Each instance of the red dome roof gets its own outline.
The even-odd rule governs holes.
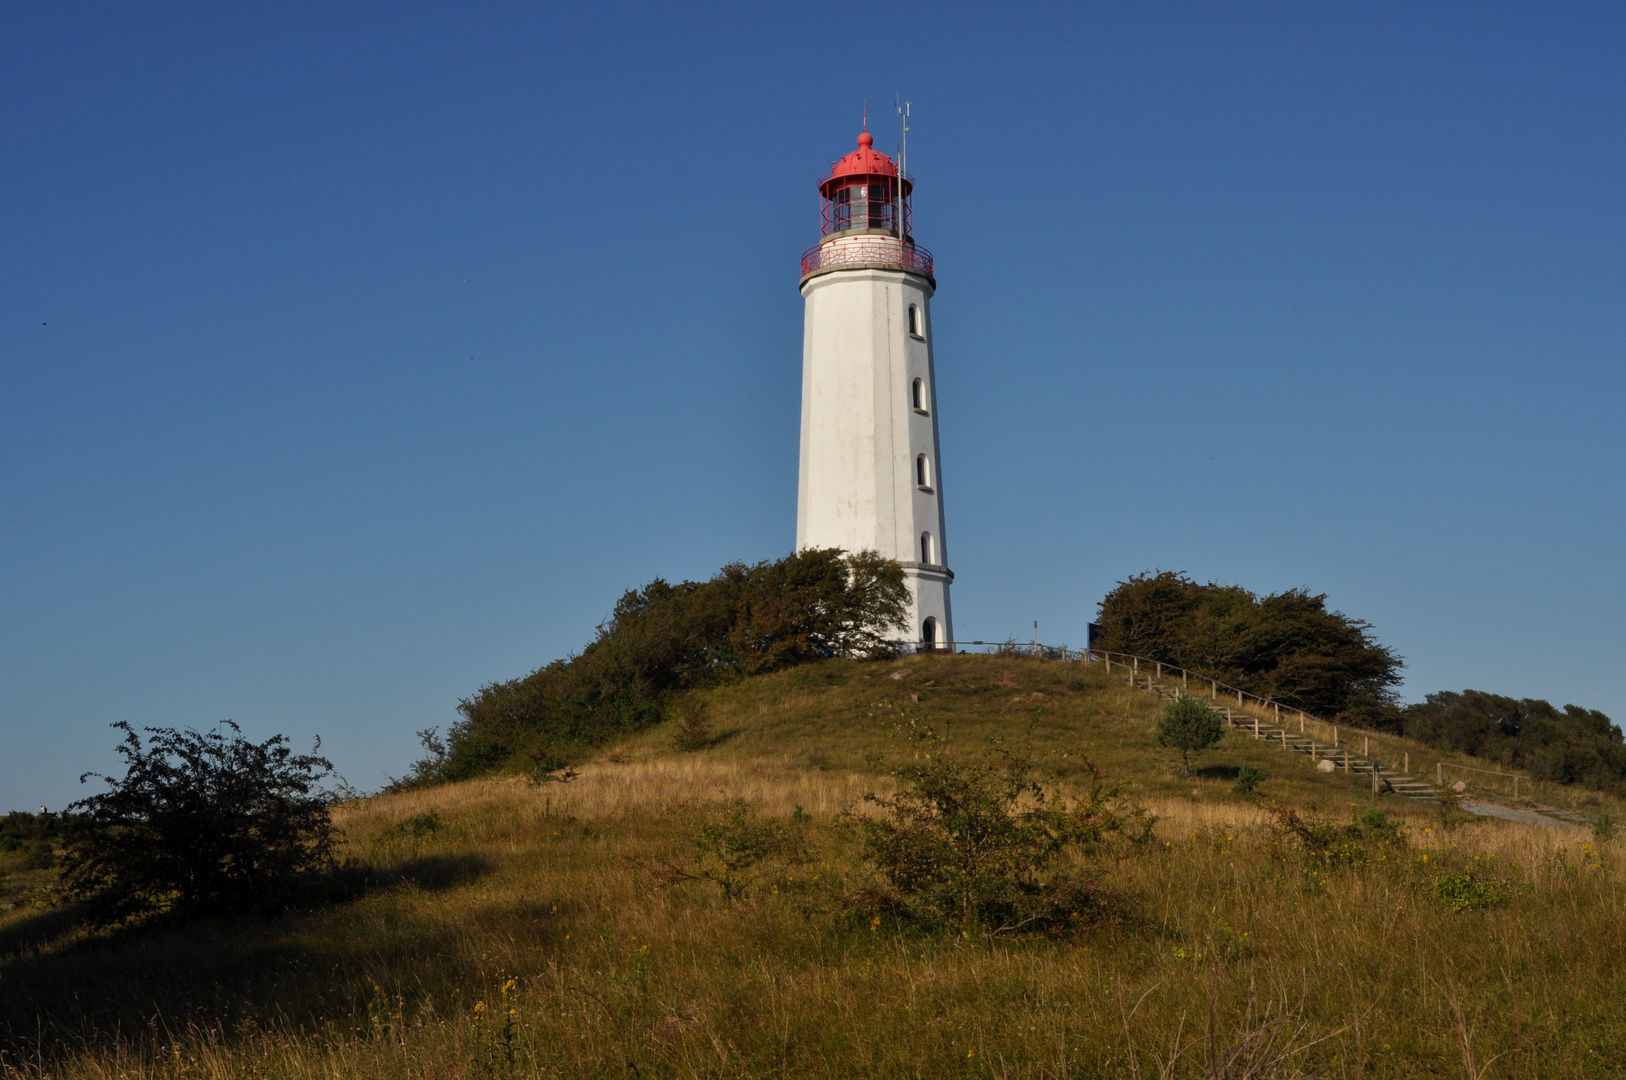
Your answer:
[[[890,157],[873,149],[873,136],[866,130],[858,136],[858,149],[833,164],[829,179],[851,176],[868,175],[897,176],[897,167]]]

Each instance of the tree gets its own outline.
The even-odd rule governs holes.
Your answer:
[[[771,564],[760,564],[749,571],[728,641],[739,651],[742,670],[749,675],[815,659],[840,656],[875,656],[889,651],[886,633],[905,628],[909,594],[900,564],[873,552],[845,553],[837,549],[808,549]]]
[[[328,795],[319,785],[332,774],[332,763],[314,753],[296,756],[280,734],[259,745],[243,738],[237,725],[228,720],[211,732],[146,727],[147,744],[127,722],[113,724],[126,735],[116,749],[126,764],[124,777],[106,780],[109,790],[76,802],[69,808],[84,815],[67,838],[62,859],[64,889],[69,896],[86,902],[92,921],[105,926],[161,911],[192,913],[277,906],[294,896],[301,884],[331,867],[333,838]]]
[[[1402,660],[1373,638],[1370,625],[1326,608],[1326,596],[1300,589],[1259,597],[1240,586],[1201,584],[1178,572],[1159,572],[1130,576],[1101,601],[1097,622],[1103,628],[1098,647],[1180,666],[1224,681],[1284,705],[1353,724],[1397,730],[1402,722],[1394,693],[1401,680]]]
[[[669,703],[678,692],[829,657],[874,656],[890,653],[888,636],[904,629],[910,593],[900,565],[873,552],[847,553],[837,549],[807,549],[773,562],[729,564],[708,581],[671,584],[660,579],[623,595],[595,637],[579,654],[544,666],[521,678],[488,684],[458,705],[463,719],[448,732],[444,754],[431,750],[402,784],[456,780],[499,768],[558,767],[586,748],[624,732],[646,728],[666,718]]]
[[[1528,769],[1536,778],[1564,784],[1574,783],[1626,795],[1626,742],[1619,727],[1604,713],[1571,704],[1561,710],[1542,699],[1519,699],[1473,690],[1428,694],[1424,702],[1409,706],[1404,710],[1405,734],[1431,745],[1489,758],[1509,767]]]
[[[1181,753],[1186,775],[1191,776],[1190,754],[1214,747],[1222,741],[1224,730],[1221,716],[1200,699],[1183,694],[1167,703],[1157,725],[1157,741],[1160,746],[1178,749]]]

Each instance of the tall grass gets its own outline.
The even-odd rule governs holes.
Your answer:
[[[1212,754],[1218,763],[1261,762],[1267,806],[1232,794],[1225,778],[1184,779],[1172,755],[1153,746],[1151,702],[1051,664],[993,658],[925,658],[908,664],[817,667],[710,692],[719,744],[678,754],[659,730],[617,747],[565,785],[488,780],[360,801],[341,813],[349,851],[387,883],[356,902],[267,923],[223,920],[99,940],[60,940],[0,964],[0,1012],[11,1026],[3,1075],[20,1077],[953,1076],[1110,1077],[1373,1076],[1615,1077],[1626,1074],[1626,883],[1619,843],[1599,844],[1589,832],[1490,821],[1443,832],[1430,815],[1385,796],[1377,806],[1403,814],[1407,846],[1355,865],[1326,866],[1273,833],[1269,798],[1334,818],[1373,806],[1359,786],[1238,738]],[[839,891],[864,873],[834,815],[890,780],[880,753],[906,753],[886,730],[900,708],[925,710],[969,750],[989,730],[1029,739],[1065,785],[1068,765],[1085,752],[1134,787],[1159,820],[1155,845],[1110,867],[1103,882],[1128,900],[1131,924],[1066,940],[971,941],[843,916]],[[648,868],[690,852],[690,829],[701,810],[730,798],[748,798],[766,815],[813,814],[814,857],[730,903],[705,881],[661,888]],[[1441,900],[1439,881],[1456,873],[1488,884],[1490,905],[1457,910]]]

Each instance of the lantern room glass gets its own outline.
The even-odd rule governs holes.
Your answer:
[[[856,230],[870,230],[890,232],[896,235],[896,183],[890,180],[875,182],[872,177],[868,182],[848,184],[831,192],[825,202],[823,235]]]

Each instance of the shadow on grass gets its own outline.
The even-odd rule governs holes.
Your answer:
[[[736,726],[713,734],[707,734],[704,738],[691,735],[688,743],[677,748],[689,752],[703,751],[719,747],[736,739],[745,732],[745,728]],[[609,760],[616,760],[612,756]]]
[[[0,930],[0,966],[14,957],[36,951],[73,932],[84,922],[85,912],[82,905],[72,904],[55,907],[41,908],[24,918],[12,922]]]
[[[1199,778],[1213,780],[1224,780],[1235,781],[1240,775],[1240,766],[1230,765],[1210,765],[1195,769],[1192,774]]]
[[[416,857],[386,869],[367,867],[342,868],[331,877],[330,899],[337,901],[352,900],[372,891],[412,886],[429,891],[439,891],[472,881],[484,876],[492,869],[490,862],[479,855],[432,855]]]
[[[392,911],[409,910],[412,892],[446,890],[484,877],[493,867],[481,856],[422,856],[388,868],[343,867],[305,891],[293,906],[277,915],[226,914],[197,918],[164,916],[136,925],[95,932],[86,929],[82,908],[56,908],[6,928],[0,947],[0,1064],[52,1058],[60,1051],[89,1049],[195,1025],[232,1030],[246,1021],[282,1017],[298,1022],[317,1017],[347,1014],[355,1008],[350,985],[370,971],[400,963],[396,953],[448,952],[459,928],[398,916],[387,929],[368,913],[376,901]]]

